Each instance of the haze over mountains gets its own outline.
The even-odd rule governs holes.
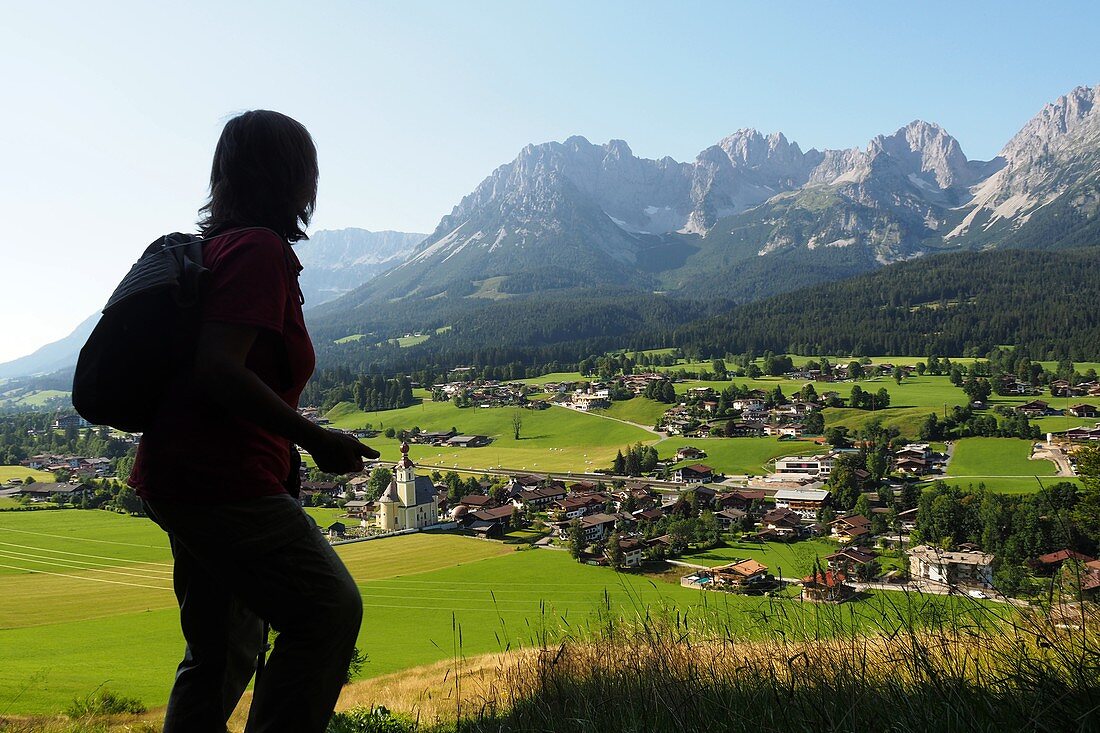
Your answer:
[[[380,273],[406,260],[412,253],[416,245],[425,238],[426,234],[389,231],[374,232],[359,228],[348,228],[339,230],[320,230],[295,246],[295,251],[304,268],[299,277],[299,283],[308,307],[334,299],[367,282]]]
[[[376,333],[383,339],[405,331],[454,326],[451,337],[461,338],[462,318],[471,313],[497,313],[500,324],[526,322],[525,307],[550,312],[557,301],[570,303],[562,312],[585,321],[580,304],[606,312],[612,299],[681,320],[823,282],[830,282],[933,253],[996,248],[1059,249],[1100,243],[1100,87],[1079,87],[1042,108],[990,161],[969,160],[956,139],[936,123],[916,120],[857,149],[805,150],[781,134],[741,129],[703,150],[690,162],[638,158],[621,139],[598,146],[581,137],[524,147],[514,160],[497,168],[445,216],[430,235],[353,229],[318,232],[298,246],[310,325],[316,341],[325,343],[350,333]],[[47,359],[0,365],[0,376],[27,372],[28,362],[41,372]],[[671,296],[707,305],[687,308],[653,301]],[[558,327],[552,336],[532,332],[530,343],[562,337]],[[50,369],[66,360],[49,349]],[[605,322],[601,331],[614,332],[615,322]]]

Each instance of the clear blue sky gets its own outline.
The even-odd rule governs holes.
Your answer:
[[[306,123],[320,147],[322,178],[315,228],[359,227],[429,232],[462,196],[524,145],[581,134],[596,143],[621,137],[641,156],[687,159],[740,126],[782,132],[805,148],[865,146],[868,140],[917,118],[938,122],[958,138],[970,158],[990,158],[1040,107],[1079,84],[1100,84],[1100,55],[1097,51],[1098,3],[920,2],[466,2],[75,2],[8,3],[0,38],[6,104],[0,122],[3,155],[0,176],[5,215],[3,285],[0,289],[0,362],[63,336],[99,306],[145,244],[163,231],[188,230],[204,197],[210,155],[222,123],[236,111],[260,107],[283,111]]]

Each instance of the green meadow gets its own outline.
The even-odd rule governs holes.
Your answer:
[[[543,410],[519,410],[522,420],[521,438],[513,438],[512,420],[517,408],[457,408],[450,402],[433,402],[429,399],[408,408],[366,414],[347,404],[338,405],[328,416],[336,428],[355,429],[370,424],[376,429],[394,428],[400,430],[416,427],[428,431],[446,430],[453,427],[463,434],[481,434],[493,439],[488,447],[462,449],[417,445],[411,446],[410,455],[416,462],[429,466],[473,470],[500,467],[536,471],[561,471],[588,472],[609,466],[618,450],[625,446],[655,439],[650,432],[634,426],[565,408],[553,407]],[[396,460],[399,456],[399,442],[381,435],[366,441],[381,452],[383,460]]]
[[[1032,441],[1013,438],[985,438],[977,437],[957,440],[954,444],[954,453],[948,467],[948,475],[955,477],[969,477],[976,476],[987,477],[1054,476],[1057,470],[1052,462],[1045,460],[1029,460]]]
[[[841,545],[824,539],[816,539],[790,543],[782,543],[726,542],[719,547],[687,553],[682,557],[684,561],[713,567],[743,560],[752,559],[767,565],[771,573],[779,575],[780,571],[785,578],[803,577],[811,573],[816,561],[825,566],[824,558],[838,550]]]
[[[519,380],[525,383],[533,385],[544,385],[550,383],[570,382],[579,381],[586,378],[582,377],[579,372],[553,372],[541,376]]]
[[[23,480],[29,477],[40,482],[51,482],[55,479],[51,473],[44,471],[32,469],[23,466],[15,465],[0,465],[0,485],[14,479]]]
[[[637,396],[629,400],[613,402],[610,408],[605,410],[595,410],[595,414],[604,415],[618,419],[643,425],[649,427],[654,426],[670,406],[641,396]]]
[[[686,446],[692,446],[706,451],[707,456],[702,459],[682,462],[676,465],[703,463],[726,474],[739,475],[762,475],[771,471],[770,463],[782,456],[825,452],[829,447],[818,445],[809,440],[780,440],[776,437],[740,438],[694,438],[672,437],[656,443],[659,459],[673,458],[677,450]]]
[[[1060,482],[1081,483],[1075,478],[1056,477],[1057,467],[1049,460],[1029,460],[1032,441],[1012,438],[977,438],[958,439],[954,444],[954,452],[943,481],[962,487],[984,485],[988,490],[1009,494],[1032,493],[1040,490],[1040,483],[1047,487]]]
[[[727,632],[752,638],[774,633],[805,633],[819,624],[846,629],[892,627],[912,616],[941,615],[944,605],[961,608],[959,599],[906,597],[896,593],[876,594],[844,608],[844,613],[792,600],[740,597],[681,588],[677,582],[580,565],[560,550],[516,550],[511,546],[452,535],[422,534],[340,545],[336,548],[360,586],[364,603],[364,622],[357,646],[369,657],[363,676],[375,676],[421,664],[587,634],[602,617],[636,618],[645,614],[678,613],[721,625]],[[165,536],[148,520],[95,511],[66,511],[0,514],[0,709],[6,714],[50,714],[102,684],[154,707],[165,703],[176,663],[183,651],[171,586],[171,560]],[[786,548],[775,547],[759,556],[784,565]],[[699,560],[718,565],[717,554]]]

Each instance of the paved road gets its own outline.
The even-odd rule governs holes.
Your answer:
[[[509,476],[530,475],[573,482],[581,481],[602,482],[609,486],[614,480],[620,480],[626,483],[638,482],[647,484],[657,491],[678,493],[694,485],[643,477],[592,473],[543,471],[500,467],[496,468],[468,467],[417,462],[418,468],[481,474],[493,476]],[[394,461],[373,461],[365,470],[378,466],[391,467],[396,466]]]

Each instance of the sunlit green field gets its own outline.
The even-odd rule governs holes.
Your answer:
[[[372,676],[465,654],[476,654],[586,633],[600,612],[628,618],[668,610],[721,625],[728,633],[750,637],[773,633],[812,633],[813,629],[887,628],[945,607],[961,611],[967,600],[879,594],[844,608],[844,612],[796,601],[738,597],[686,589],[673,582],[577,564],[565,552],[550,550],[515,551],[513,546],[450,535],[420,534],[338,546],[337,550],[360,585],[364,603],[364,622],[357,646],[370,657],[362,674]],[[165,703],[174,669],[183,650],[171,586],[171,558],[164,535],[150,521],[97,511],[66,511],[0,515],[3,574],[0,578],[0,705],[5,714],[53,713],[102,684],[154,707]],[[782,565],[785,548],[762,555]],[[801,558],[812,548],[792,550]]]
[[[640,396],[627,400],[613,402],[609,409],[593,411],[597,414],[604,415],[650,427],[655,425],[670,405],[659,402]]]
[[[761,475],[770,471],[769,462],[780,456],[823,452],[828,450],[828,446],[815,445],[811,440],[780,440],[775,437],[743,438],[694,438],[672,437],[655,444],[660,459],[673,458],[678,449],[689,445],[706,451],[708,457],[698,460],[686,461],[676,465],[703,463],[725,474],[742,475]]]
[[[520,380],[525,383],[535,385],[544,385],[548,383],[569,382],[578,381],[586,378],[582,377],[579,372],[555,372],[537,377]]]
[[[489,446],[478,448],[455,448],[411,445],[410,456],[423,465],[477,470],[500,466],[522,470],[590,472],[596,469],[609,467],[617,451],[627,445],[655,440],[652,434],[640,428],[561,407],[538,410],[510,408],[458,408],[449,402],[433,402],[428,400],[408,408],[367,414],[346,405],[337,406],[330,415],[334,426],[349,429],[358,428],[370,423],[376,428],[410,429],[416,427],[429,431],[444,430],[454,427],[461,433],[486,435],[494,439]],[[366,442],[382,453],[383,460],[396,460],[399,456],[399,442],[379,436]],[[517,441],[513,438],[512,419],[518,413],[522,419],[521,439]]]
[[[15,465],[0,465],[0,484],[5,483],[13,479],[23,480],[29,477],[40,482],[51,482],[55,479],[51,473],[44,471],[32,469],[23,466]]]
[[[545,411],[519,410],[523,422],[520,441],[512,436],[513,408],[457,408],[450,402],[432,402],[427,391],[418,389],[414,394],[423,401],[402,410],[362,413],[349,404],[340,404],[328,414],[335,427],[352,429],[362,427],[434,430],[456,428],[460,433],[489,435],[494,441],[487,448],[459,449],[412,445],[411,457],[424,466],[477,472],[500,467],[520,470],[589,472],[608,467],[617,451],[636,442],[653,443],[657,438],[647,430],[603,419],[609,417],[647,427],[655,424],[668,406],[642,397],[613,403],[611,408],[589,414],[557,407]],[[865,391],[887,390],[891,396],[890,407],[873,411],[831,407],[824,411],[826,427],[846,426],[855,434],[877,421],[911,439],[918,439],[920,427],[930,413],[942,414],[966,402],[966,394],[945,376],[915,376],[898,383],[887,377],[851,382],[816,384],[817,391],[835,390],[846,398],[857,383]],[[709,439],[710,465],[727,474],[763,474],[774,457],[816,450],[811,446],[768,438],[752,439]],[[675,384],[679,395],[694,387],[707,386],[720,391],[733,384],[770,391],[778,385],[788,396],[799,390],[804,383],[774,376],[753,380],[735,378],[732,382],[689,380]],[[1096,421],[1056,416],[1033,421],[1044,431],[1056,431]],[[397,441],[379,436],[368,441],[381,452],[385,461],[399,458]],[[671,438],[657,444],[662,459],[671,456],[678,447],[707,440]],[[992,405],[1017,405],[1033,398],[1021,397],[991,398]],[[1057,409],[1083,401],[1079,398],[1044,398]],[[576,374],[557,373],[530,382],[576,379]],[[1022,475],[1049,475],[1041,464],[1033,464]],[[953,470],[952,475],[1010,475],[1002,467],[1000,473],[960,474]],[[971,470],[964,455],[963,470]]]
[[[728,542],[719,547],[688,553],[682,559],[688,562],[713,567],[747,559],[754,559],[768,566],[769,572],[788,578],[801,578],[813,572],[815,562],[819,561],[822,566],[826,565],[824,558],[838,550],[840,546],[835,542],[822,539],[817,540],[805,540],[793,543],[780,543]]]
[[[948,466],[947,475],[954,477],[967,477],[980,476],[985,477],[1052,476],[1057,472],[1054,464],[1047,460],[1028,460],[1033,441],[1011,438],[977,438],[958,439],[954,444],[954,454]]]

